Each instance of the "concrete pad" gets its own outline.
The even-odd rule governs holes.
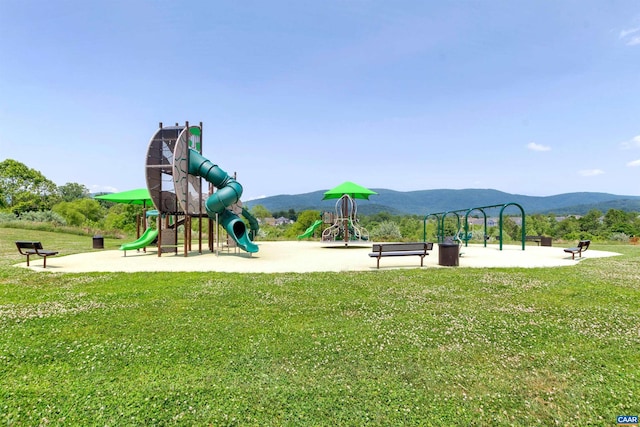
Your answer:
[[[26,267],[26,262],[16,265],[37,271],[70,273],[93,272],[116,272],[205,271],[251,273],[313,272],[330,271],[338,272],[349,271],[376,271],[376,259],[368,256],[372,245],[352,246],[337,245],[329,246],[320,242],[302,241],[257,242],[260,249],[258,253],[250,254],[237,249],[224,250],[218,253],[191,251],[186,258],[181,251],[178,255],[165,253],[158,257],[156,248],[147,248],[147,252],[128,251],[125,257],[123,252],[118,250],[95,251],[73,255],[49,257],[46,270],[42,268],[42,260],[33,259],[30,267]],[[472,245],[460,247],[459,267],[443,267],[438,265],[438,244],[424,260],[424,268],[537,267],[573,266],[584,259],[615,256],[621,254],[590,249],[574,260],[560,247],[527,246],[524,252],[520,245],[504,245],[502,252],[497,245]],[[407,268],[420,268],[420,260],[418,256],[384,257],[380,261],[380,270]]]

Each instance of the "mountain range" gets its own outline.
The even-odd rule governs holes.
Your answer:
[[[379,194],[371,196],[369,200],[357,200],[358,213],[367,215],[384,212],[396,215],[425,215],[433,213],[512,203],[516,203],[523,207],[526,214],[584,215],[594,208],[605,213],[610,209],[640,212],[640,196],[629,196],[595,192],[577,192],[546,196],[530,196],[507,193],[492,189],[444,189],[422,190],[404,192],[387,189],[372,189]],[[325,190],[293,195],[277,195],[244,202],[247,207],[262,205],[271,212],[287,211],[292,209],[298,212],[306,210],[335,211],[336,200],[322,200]]]

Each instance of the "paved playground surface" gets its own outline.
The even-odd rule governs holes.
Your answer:
[[[178,254],[163,254],[159,258],[155,248],[148,248],[147,252],[127,251],[126,257],[120,250],[95,250],[75,255],[48,257],[46,270],[42,268],[42,260],[37,257],[31,261],[31,269],[39,271],[72,273],[87,272],[115,272],[204,271],[250,273],[314,272],[329,271],[376,271],[376,259],[368,256],[372,245],[353,246],[335,245],[329,246],[319,242],[302,241],[290,242],[258,242],[259,252],[251,254],[235,249],[225,249],[217,254],[206,251],[201,254],[192,250],[186,258],[182,252]],[[542,247],[530,245],[523,251],[520,245],[504,245],[501,252],[497,244],[485,246],[478,244],[460,248],[459,268],[508,267],[522,267],[526,268],[572,266],[585,259],[615,256],[620,254],[589,249],[581,258],[571,259],[571,255],[564,252],[562,247]],[[420,258],[416,256],[384,257],[380,261],[380,270],[407,268],[420,268]],[[424,260],[424,268],[454,268],[438,266],[438,244]],[[26,268],[26,263],[17,264]]]

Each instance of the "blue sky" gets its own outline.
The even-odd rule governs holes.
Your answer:
[[[367,187],[399,190],[491,188],[512,193],[543,196],[583,190],[640,196],[640,4],[636,0],[586,1],[384,1],[368,0],[286,1],[0,0],[0,161],[11,158],[39,171],[59,185],[77,181],[93,191],[121,191],[145,186],[144,164],[148,142],[160,123],[204,122],[203,155],[237,178],[244,188],[244,200],[279,194],[295,194],[331,188],[349,179]]]

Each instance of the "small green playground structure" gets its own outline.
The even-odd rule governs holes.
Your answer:
[[[135,250],[144,248],[151,245],[157,239],[158,233],[158,229],[152,228],[147,228],[141,236],[136,241],[123,244],[119,249],[125,252],[126,257],[126,250]]]
[[[326,211],[323,216],[325,222],[331,225],[322,232],[322,242],[329,243],[333,242],[338,243],[342,243],[346,246],[357,243],[369,242],[369,233],[367,229],[359,225],[357,217],[357,203],[350,195],[345,194],[337,200],[335,207],[335,214]]]
[[[335,213],[329,212],[324,212],[321,219],[315,221],[312,225],[307,228],[305,232],[298,236],[298,239],[308,238],[313,236],[314,232],[324,224],[330,225],[322,233],[321,241],[327,243],[339,243],[348,246],[348,244],[360,243],[369,241],[369,234],[366,228],[359,225],[357,217],[357,204],[355,199],[361,199],[368,200],[370,195],[377,195],[376,192],[349,181],[347,181],[325,192],[323,196],[323,200],[337,199],[335,206]]]
[[[312,225],[308,227],[304,233],[296,237],[299,239],[302,239],[312,237],[314,233],[324,222],[323,220],[316,220]]]

